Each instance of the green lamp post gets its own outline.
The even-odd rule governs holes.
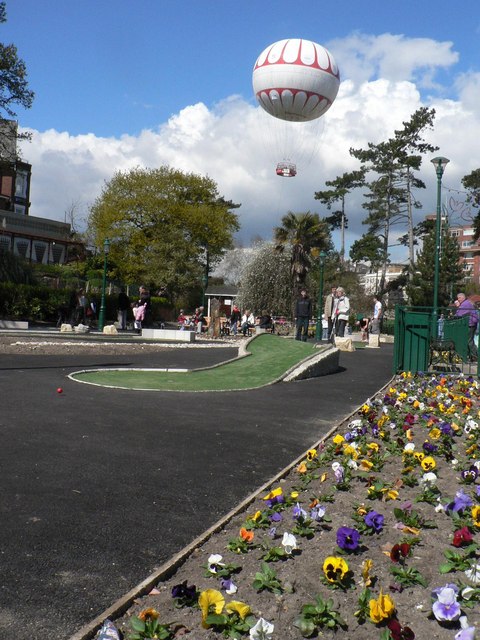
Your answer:
[[[98,325],[98,330],[102,333],[105,323],[105,300],[106,286],[107,264],[107,260],[110,248],[110,242],[108,238],[106,238],[103,245],[104,255],[104,260],[103,277],[102,284],[101,301],[99,314]]]
[[[324,276],[324,271],[326,255],[325,251],[321,251],[319,255],[319,265],[320,269],[319,274],[319,286],[317,306],[317,313],[316,330],[315,337],[316,341],[321,341],[322,335],[322,314],[323,298]]]
[[[437,336],[438,304],[439,284],[439,270],[440,256],[441,234],[441,200],[442,178],[445,168],[449,161],[449,159],[442,157],[434,157],[431,161],[435,167],[437,178],[436,220],[435,243],[434,281],[433,302],[433,310],[432,327],[435,337]]]

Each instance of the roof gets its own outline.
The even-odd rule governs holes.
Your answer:
[[[207,288],[205,295],[208,296],[214,296],[218,295],[226,297],[235,297],[238,293],[238,287],[234,285],[212,285]]]

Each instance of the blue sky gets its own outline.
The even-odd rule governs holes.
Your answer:
[[[18,110],[19,125],[34,131],[33,142],[24,148],[23,157],[33,165],[32,214],[61,220],[73,202],[84,217],[91,203],[114,171],[140,165],[152,167],[166,162],[184,170],[206,173],[216,180],[223,195],[242,203],[240,239],[246,244],[256,233],[268,239],[270,230],[288,210],[321,210],[312,195],[324,186],[322,182],[354,167],[347,148],[381,141],[374,136],[390,135],[418,106],[435,106],[437,113],[435,137],[442,154],[453,158],[449,169],[451,188],[460,188],[460,177],[480,166],[479,146],[468,143],[472,135],[480,137],[478,106],[480,91],[480,7],[478,0],[354,1],[294,3],[283,0],[267,2],[128,0],[7,0],[7,23],[1,26],[2,42],[13,42],[27,65],[30,87],[37,95],[30,111]],[[342,82],[339,96],[322,123],[322,140],[313,161],[294,180],[276,178],[254,132],[256,111],[250,76],[255,59],[267,45],[287,37],[300,37],[321,43],[333,53],[341,70]],[[347,242],[361,234],[361,209],[356,202]],[[434,181],[433,168],[425,168],[430,192]],[[432,207],[434,192],[425,198],[427,207]],[[465,127],[465,137],[457,136],[457,126]]]

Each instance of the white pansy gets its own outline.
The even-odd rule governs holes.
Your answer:
[[[408,453],[409,452],[413,452],[415,449],[415,444],[412,442],[410,442],[406,444],[404,448],[404,451]]]
[[[223,556],[219,554],[211,554],[208,559],[207,561],[208,569],[211,573],[216,573],[216,566],[224,566],[223,560]]]
[[[431,472],[425,472],[420,480],[420,485],[424,486],[426,488],[434,487],[436,485],[437,477],[435,473]]]
[[[283,536],[282,543],[281,543],[284,548],[286,553],[290,556],[292,554],[293,550],[297,549],[297,542],[296,538],[293,534],[286,532],[285,532]]]
[[[255,625],[251,628],[249,632],[250,640],[271,640],[273,636],[274,625],[263,618],[260,618]]]
[[[465,574],[468,579],[475,584],[480,584],[480,564],[475,564],[469,569],[465,571]]]

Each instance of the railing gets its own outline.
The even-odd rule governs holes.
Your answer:
[[[395,334],[393,370],[395,374],[401,371],[421,372],[436,371],[459,373],[478,374],[478,362],[470,363],[469,358],[469,320],[469,316],[455,317],[453,309],[438,309],[438,316],[431,307],[415,307],[397,306],[395,318]]]

